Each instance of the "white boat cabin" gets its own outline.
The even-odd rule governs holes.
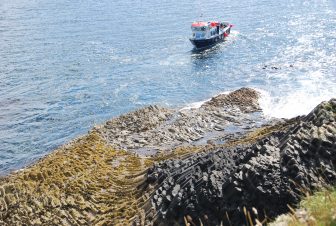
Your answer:
[[[196,22],[192,23],[191,30],[192,28],[192,39],[208,39],[214,36],[220,35],[223,34],[223,30],[228,26],[228,23],[222,23],[214,21],[210,22]]]

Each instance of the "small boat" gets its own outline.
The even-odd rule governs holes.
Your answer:
[[[230,31],[233,26],[233,25],[227,22],[209,21],[211,22],[193,22],[191,26],[192,33],[192,37],[190,39],[191,43],[198,49],[206,48],[214,45],[225,40],[225,39],[230,33]]]

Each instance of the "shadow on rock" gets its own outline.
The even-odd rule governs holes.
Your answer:
[[[194,154],[184,159],[178,160],[168,160],[160,163],[149,169],[147,176],[147,183],[156,188],[144,209],[147,214],[136,218],[135,225],[147,224],[164,225],[184,224],[188,222],[192,225],[217,225],[223,224],[242,225],[264,220],[268,220],[288,211],[288,205],[294,205],[298,203],[303,193],[320,187],[326,184],[334,184],[336,180],[335,166],[336,162],[336,98],[319,105],[309,114],[305,117],[295,119],[290,129],[276,132],[252,145],[229,148],[214,147],[206,152]]]

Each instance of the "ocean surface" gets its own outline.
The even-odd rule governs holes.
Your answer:
[[[238,1],[200,0],[169,1],[113,0],[88,1],[72,0],[0,0],[0,175],[23,167],[72,139],[87,132],[93,126],[111,118],[138,108],[152,104],[175,108],[182,108],[220,93],[244,87],[256,88],[262,92],[261,104],[267,117],[291,117],[309,112],[315,105],[336,95],[336,0],[281,0],[277,1],[255,0]],[[234,24],[233,32],[226,42],[202,52],[194,51],[188,39],[191,33],[190,26],[193,21],[213,19],[226,20]]]

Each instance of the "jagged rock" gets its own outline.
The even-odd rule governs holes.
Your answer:
[[[154,150],[171,150],[183,144],[206,144],[206,141],[212,138],[214,143],[224,137],[228,140],[229,135],[235,133],[239,130],[245,132],[253,128],[248,125],[254,122],[250,120],[250,113],[260,111],[258,102],[259,96],[258,92],[249,88],[243,88],[227,94],[221,94],[204,103],[200,108],[194,109],[186,109],[178,111],[154,106],[150,106],[107,121],[104,125],[95,127],[94,130],[100,134],[108,143],[118,149],[123,149],[133,151],[139,154],[146,154],[145,150],[150,150],[149,153]],[[226,129],[234,122],[236,129],[232,131]],[[262,121],[262,115],[258,118]]]
[[[260,218],[267,217],[274,217],[289,210],[287,204],[294,205],[299,201],[303,192],[302,188],[311,190],[324,183],[336,183],[335,160],[336,145],[335,138],[336,99],[332,99],[328,102],[322,103],[305,117],[297,119],[297,123],[292,126],[288,131],[274,133],[251,146],[239,147],[231,149],[225,149],[214,146],[207,152],[200,153],[192,155],[180,162],[180,168],[164,162],[156,165],[148,171],[148,178],[153,178],[151,175],[159,171],[161,176],[158,181],[151,180],[147,183],[156,184],[159,190],[164,183],[168,195],[174,197],[179,194],[178,201],[169,201],[163,205],[159,202],[152,200],[156,207],[157,218],[152,220],[154,224],[183,224],[186,215],[191,219],[196,219],[206,215],[206,225],[218,225],[222,222],[238,225],[245,224],[245,207],[248,211],[260,213],[252,216]],[[170,178],[165,176],[174,174],[173,183],[166,183]],[[228,214],[230,221],[224,217]],[[175,174],[173,172],[189,172]],[[219,104],[218,100],[212,101]],[[196,221],[196,225],[201,223]]]
[[[211,100],[205,103],[202,107],[210,107],[208,106],[215,107],[223,106],[228,107],[237,107],[244,112],[251,112],[260,110],[259,104],[258,103],[259,93],[256,91],[252,89],[248,88],[242,88],[227,94],[222,94],[212,98]]]

